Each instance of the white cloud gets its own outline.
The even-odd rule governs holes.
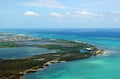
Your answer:
[[[65,7],[60,1],[56,0],[35,0],[31,2],[22,3],[22,5],[30,6],[37,7],[41,7],[54,8],[65,8]]]
[[[39,16],[39,14],[32,11],[28,11],[24,13],[24,15],[29,16]]]
[[[84,11],[75,11],[71,12],[66,12],[64,15],[63,13],[64,17],[72,17],[77,18],[75,17],[82,18],[90,18],[103,17],[103,15],[99,13],[96,13]]]
[[[62,14],[55,12],[51,12],[50,15],[51,16],[59,18],[63,16]]]
[[[88,12],[84,11],[74,11],[72,12],[67,12],[62,14],[62,13],[51,12],[50,15],[54,17],[58,17],[69,18],[92,18],[103,17],[103,15],[99,13]]]
[[[89,12],[83,11],[79,12],[75,12],[79,15],[83,15],[88,16],[97,16],[97,14]]]
[[[89,18],[100,17],[102,16],[102,14],[90,12],[84,11],[78,11],[73,14],[76,16]]]

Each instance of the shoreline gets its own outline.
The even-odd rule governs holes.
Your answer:
[[[36,38],[29,37],[25,35],[20,35],[16,35],[15,38],[13,37],[12,36],[10,40],[9,38],[6,44],[6,40],[5,42],[1,42],[1,47],[17,47],[21,46],[22,47],[21,45],[15,43],[15,42],[21,40],[28,41],[32,42],[31,41],[48,42],[55,43],[53,44],[37,45],[38,44],[32,45],[24,45],[27,46],[32,46],[49,49],[49,50],[51,49],[58,50],[57,52],[53,53],[43,54],[39,55],[35,55],[31,57],[24,58],[11,60],[10,58],[10,60],[6,60],[2,59],[0,61],[1,64],[0,69],[1,73],[0,75],[0,79],[2,78],[3,79],[23,79],[23,75],[30,73],[33,73],[39,71],[37,70],[42,70],[47,67],[55,63],[60,63],[65,62],[78,60],[92,57],[98,55],[105,54],[107,53],[103,50],[98,48],[94,45],[90,43],[86,42],[79,41],[73,40],[54,39],[40,39],[35,40]],[[85,52],[79,51],[82,50],[80,49],[85,50]],[[6,66],[10,65],[10,68],[9,68]],[[19,38],[20,39],[16,38],[16,36],[18,37],[19,36]],[[56,45],[57,42],[60,45]],[[30,41],[31,40],[28,39],[34,39]],[[12,41],[12,42],[9,41],[13,40]],[[5,70],[7,71],[4,71]]]
[[[52,60],[53,61],[49,61],[43,64],[42,67],[39,67],[39,64],[37,67],[25,70],[25,71],[19,73],[19,75],[26,75],[24,74],[35,72],[39,70],[42,70],[47,67],[55,63],[61,63],[66,62],[68,61],[64,61]]]
[[[56,63],[61,63],[68,62],[70,61],[64,61],[52,60],[53,61],[49,61],[45,63],[44,64],[42,67],[38,67],[38,69],[34,69],[33,67],[33,69],[29,69],[24,71],[20,73],[21,76],[21,74],[23,75],[19,78],[22,79],[24,79],[23,76],[30,73],[35,73],[35,72],[43,70],[47,67]],[[106,51],[102,50],[103,53],[102,54],[98,54],[95,56],[104,55],[106,54]],[[100,48],[99,51],[100,53]],[[85,59],[84,57],[83,59]],[[81,60],[81,59],[80,58],[80,60]],[[74,61],[74,60],[73,59],[73,61]]]
[[[23,76],[30,73],[35,73],[35,72],[43,70],[47,67],[56,63],[63,63],[68,61],[64,61],[52,60],[53,61],[49,61],[45,63],[44,64],[42,67],[37,66],[39,67],[36,69],[33,68],[25,70],[25,71],[19,73],[19,75],[23,75],[19,78],[22,79],[23,79]]]
[[[68,62],[70,61],[59,61],[59,59],[55,59],[44,63],[42,66],[40,65],[34,67],[26,70],[22,72],[21,72],[18,74],[20,77],[16,79],[24,79],[23,76],[30,73],[35,73],[35,72],[43,70],[47,67],[55,63],[59,63]],[[99,49],[96,51],[96,55],[92,55],[94,56],[105,55],[106,53],[106,51]],[[86,58],[82,58],[78,60],[84,59]],[[72,61],[76,61],[74,60],[69,60]],[[85,57],[88,58],[89,58],[89,57]],[[91,57],[93,56],[89,56]],[[14,75],[13,76],[14,78]],[[11,77],[12,77],[12,76],[11,75]],[[3,77],[3,79],[4,79],[4,78]],[[6,78],[5,77],[5,79],[6,79]]]

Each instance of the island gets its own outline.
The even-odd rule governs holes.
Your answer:
[[[22,47],[28,47],[26,46],[32,47],[45,48],[51,50],[55,50],[55,52],[37,55],[35,55],[28,57],[12,59],[0,59],[0,79],[22,79],[22,76],[28,73],[33,73],[39,70],[41,70],[50,65],[56,63],[66,62],[71,61],[83,59],[92,57],[97,55],[104,54],[105,52],[104,50],[100,49],[93,45],[85,42],[69,40],[57,39],[55,39],[39,38],[28,36],[30,35],[22,34],[12,34],[8,32],[0,32],[0,48],[5,48]]]

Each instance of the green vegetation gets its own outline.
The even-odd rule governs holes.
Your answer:
[[[65,53],[67,54],[63,53],[52,53],[50,54],[46,54],[34,56],[30,58],[23,59],[9,60],[0,60],[0,65],[1,63],[0,68],[0,77],[7,76],[5,77],[10,77],[12,75],[19,75],[19,73],[25,71],[23,70],[32,69],[30,68],[34,69],[40,67],[38,68],[43,67],[43,64],[47,62],[51,61],[55,59],[58,59],[58,61],[71,61],[81,59],[90,57],[90,55],[85,56],[87,55],[83,53]],[[44,59],[45,60],[40,60],[40,59]]]
[[[36,40],[36,41],[40,41],[49,42],[56,43],[54,44],[48,44],[42,45],[38,44],[30,45],[23,45],[17,44],[14,42],[0,42],[0,48],[5,48],[25,46],[33,46],[37,47],[57,50],[57,52],[56,53],[52,53],[46,54],[36,55],[31,57],[20,59],[14,59],[4,60],[0,59],[0,79],[20,79],[20,77],[26,73],[34,72],[35,71],[40,68],[43,68],[45,66],[49,66],[47,65],[49,64],[45,65],[45,63],[55,60],[54,61],[60,62],[61,61],[70,61],[82,59],[92,57],[90,56],[94,56],[98,54],[102,54],[103,52],[103,50],[100,50],[96,48],[97,47],[91,45],[87,43],[78,42],[66,40],[55,40],[44,39],[40,40]],[[90,51],[88,52],[80,52],[80,49],[84,49],[87,50],[86,48],[92,49],[87,51]],[[55,45],[58,44],[60,45]],[[33,70],[30,70],[31,69]]]

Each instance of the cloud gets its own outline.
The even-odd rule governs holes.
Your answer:
[[[60,1],[56,0],[35,0],[31,2],[21,3],[23,5],[36,7],[40,7],[53,8],[65,8],[65,7]]]
[[[29,16],[39,16],[39,14],[32,11],[28,11],[24,13],[24,15]]]
[[[51,12],[50,14],[51,16],[56,17],[70,18],[92,18],[103,17],[103,15],[99,13],[96,13],[84,11],[73,11],[71,12],[66,12],[62,14],[63,13]]]
[[[51,16],[59,18],[63,16],[62,14],[55,12],[51,12],[50,15]]]
[[[75,12],[75,15],[82,17],[96,17],[100,15],[100,14],[90,12],[82,11],[77,11],[79,12]]]
[[[68,13],[66,14],[69,16],[78,17],[89,18],[102,17],[103,15],[99,13],[96,13],[84,11],[74,11],[76,12]]]

